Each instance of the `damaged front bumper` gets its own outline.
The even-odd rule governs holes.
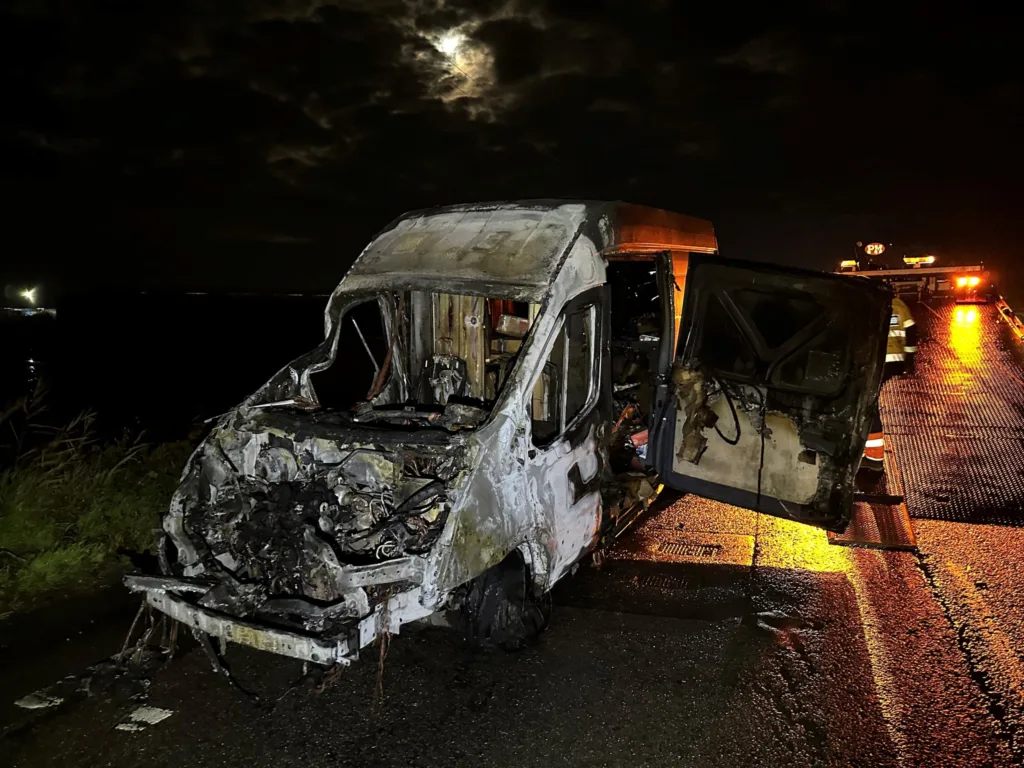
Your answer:
[[[123,581],[131,591],[144,593],[147,604],[196,631],[231,642],[265,651],[322,665],[349,664],[358,659],[360,650],[385,633],[398,634],[402,625],[431,616],[436,611],[424,604],[421,583],[424,571],[424,561],[417,557],[408,557],[376,565],[344,568],[343,578],[350,590],[339,604],[365,606],[363,615],[348,622],[343,630],[324,635],[296,631],[266,622],[230,614],[212,607],[199,604],[216,585],[202,580],[159,576],[129,575]],[[388,596],[370,607],[362,587],[399,582],[416,585]],[[331,611],[331,606],[300,600],[290,600],[294,611],[307,613],[311,617]]]

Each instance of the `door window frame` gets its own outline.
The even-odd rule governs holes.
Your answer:
[[[535,379],[528,388],[529,398],[527,402],[530,419],[532,444],[539,449],[548,449],[573,430],[591,413],[599,400],[602,370],[603,328],[602,315],[605,293],[600,287],[581,294],[568,302],[559,314],[555,330],[551,335],[545,350],[542,364]],[[570,357],[568,332],[570,316],[582,310],[589,310],[590,346],[590,376],[586,401],[569,420],[566,419],[568,366]],[[559,339],[564,334],[561,380],[559,385],[558,420],[559,428],[552,437],[538,441],[533,433],[533,401],[534,391],[541,378]]]

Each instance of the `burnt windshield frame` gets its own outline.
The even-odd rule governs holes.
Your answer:
[[[391,291],[376,291],[356,296],[339,308],[329,325],[329,363],[325,365],[326,360],[308,367],[306,376],[310,389],[324,411],[346,411],[363,401],[371,403],[377,398],[397,386],[400,394],[407,394],[407,387],[403,386],[407,376],[405,369],[404,350],[401,337],[396,335],[396,322],[402,302]],[[368,359],[375,369],[365,388],[366,396],[354,397],[348,405],[342,405],[340,401],[327,406],[322,401],[314,377],[320,374],[327,374],[338,365],[339,343],[347,322],[351,323],[359,341],[358,345],[353,345],[351,355]],[[372,333],[370,328],[357,323],[352,313],[360,307],[376,306],[379,333]],[[367,341],[367,335],[378,340],[382,332],[384,348],[379,359],[373,354]],[[380,379],[382,369],[386,375]],[[319,383],[328,383],[328,378]]]
[[[346,316],[352,308],[375,298],[388,302],[388,311],[392,314],[388,323],[389,330],[397,317],[398,295],[406,295],[406,312],[411,305],[410,294],[413,290],[431,294],[448,293],[461,296],[470,296],[488,299],[506,299],[539,305],[527,334],[522,338],[519,350],[514,354],[505,376],[493,400],[458,397],[452,402],[472,405],[487,411],[488,415],[475,428],[481,427],[490,422],[494,415],[503,407],[510,393],[510,383],[516,379],[525,354],[532,345],[536,330],[547,310],[547,297],[537,303],[524,300],[515,289],[506,293],[491,286],[487,290],[460,283],[448,285],[425,284],[414,289],[404,288],[397,290],[377,289],[348,292],[339,289],[331,296],[325,315],[326,339],[299,360],[308,360],[303,376],[325,370],[336,363],[337,346]],[[399,408],[418,405],[411,398],[411,392],[407,392],[404,402],[380,403],[376,407]],[[381,389],[386,390],[394,373],[392,368]],[[400,339],[407,355],[409,338]],[[427,424],[422,428],[443,428],[435,424]],[[406,372],[406,381],[412,372]],[[438,410],[443,410],[443,406],[436,406]]]

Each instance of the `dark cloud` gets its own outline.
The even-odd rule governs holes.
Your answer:
[[[548,44],[544,31],[527,19],[511,18],[484,22],[474,33],[473,37],[494,50],[494,67],[498,87],[508,86],[539,74],[542,70],[545,49]]]
[[[8,107],[0,132],[6,187],[17,191],[11,231],[31,267],[71,283],[114,280],[208,287],[249,280],[249,287],[321,288],[335,281],[370,234],[403,209],[468,199],[550,196],[623,197],[716,218],[724,245],[744,255],[826,265],[861,228],[883,229],[938,249],[983,249],[1008,259],[1022,238],[1013,201],[1024,164],[1018,140],[1024,95],[1013,20],[963,13],[954,17],[926,6],[807,2],[694,7],[666,0],[594,1],[263,0],[212,4],[195,1],[170,5],[10,4],[0,20],[0,74]],[[301,255],[303,269],[276,271]]]

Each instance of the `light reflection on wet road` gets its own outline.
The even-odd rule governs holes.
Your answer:
[[[322,693],[295,684],[301,665],[243,649],[229,652],[240,679],[273,705],[257,706],[213,675],[201,654],[192,649],[154,677],[147,703],[174,714],[136,734],[112,729],[133,707],[115,699],[94,699],[5,741],[14,765],[288,766],[293,765],[778,765],[951,766],[1012,765],[1004,721],[993,715],[957,636],[913,555],[830,546],[822,532],[698,499],[685,499],[641,523],[601,571],[585,567],[558,589],[554,621],[538,647],[518,655],[468,653],[451,630],[411,630],[393,639],[383,672],[384,699],[377,701],[378,667],[372,653]],[[709,533],[711,542],[757,540],[755,567],[742,564],[745,550],[678,548],[662,555],[653,541],[697,541]],[[969,526],[954,525],[942,538],[947,544]],[[732,561],[722,565],[697,563],[717,556]]]

